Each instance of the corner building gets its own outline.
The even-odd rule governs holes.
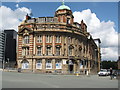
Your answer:
[[[87,71],[90,73],[96,73],[98,70],[98,66],[100,66],[98,62],[99,61],[100,61],[98,53],[97,46],[92,38],[92,37],[87,31],[87,27],[83,20],[79,22],[81,23],[74,22],[74,17],[70,8],[63,3],[62,5],[58,7],[55,13],[54,17],[47,17],[31,18],[30,16],[26,15],[26,20],[23,21],[18,27],[19,31],[18,32],[18,49],[17,58],[18,68],[21,68],[23,72],[24,71],[30,71],[44,73],[61,73],[66,74],[79,72],[79,73],[83,74]]]

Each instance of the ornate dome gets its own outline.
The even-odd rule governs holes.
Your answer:
[[[65,9],[70,10],[70,7],[69,7],[65,5],[64,6],[64,2],[62,2],[62,5],[57,8],[56,11],[58,10],[62,10]]]

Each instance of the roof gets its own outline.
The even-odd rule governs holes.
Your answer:
[[[59,10],[68,9],[66,10],[71,10],[70,7],[69,7],[65,5],[64,6],[64,1],[63,1],[61,6],[59,6],[56,10],[56,11]]]

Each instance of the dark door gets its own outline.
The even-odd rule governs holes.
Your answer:
[[[72,71],[73,73],[73,65],[69,65],[70,69],[69,67],[71,73]]]

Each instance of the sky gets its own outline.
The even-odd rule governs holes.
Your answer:
[[[93,38],[100,38],[102,43],[101,44],[101,52],[102,60],[112,60],[116,61],[118,58],[118,3],[116,2],[65,2],[65,5],[69,6],[71,9],[73,13],[74,19],[74,21],[80,23],[82,19],[87,25],[87,31],[91,34]],[[16,30],[18,32],[17,27],[25,18],[25,16],[28,12],[28,14],[32,13],[32,17],[41,17],[54,16],[56,10],[61,4],[61,2],[4,2],[3,1],[2,6],[0,9],[0,13],[2,13],[2,15],[0,19],[0,28],[4,29],[8,29],[12,28]],[[12,24],[11,22],[12,20]]]

